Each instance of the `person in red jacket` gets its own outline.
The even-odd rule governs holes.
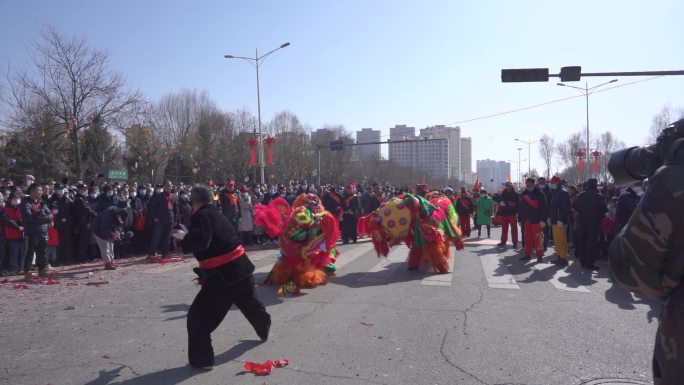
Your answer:
[[[505,247],[508,239],[508,228],[511,227],[511,236],[514,249],[517,248],[518,236],[517,215],[518,211],[519,197],[511,182],[507,182],[505,188],[501,193],[499,197],[499,209],[498,214],[502,219],[502,225],[501,242],[496,246]]]
[[[49,266],[54,266],[57,259],[57,250],[60,244],[59,239],[59,233],[54,224],[59,221],[57,220],[59,211],[58,210],[57,202],[53,202],[50,206],[51,211],[53,215],[53,218],[48,228],[48,238],[46,251],[46,255],[47,261]]]
[[[16,193],[11,195],[4,209],[4,214],[2,218],[3,229],[9,252],[10,273],[18,275],[21,257],[24,252],[24,238],[23,233],[24,229],[21,223],[21,212],[19,206],[21,202],[21,193]]]
[[[519,259],[524,260],[530,260],[533,250],[537,257],[537,263],[542,263],[544,254],[543,243],[543,229],[547,226],[548,208],[544,194],[536,185],[534,178],[526,178],[526,189],[520,196],[520,216],[523,221],[524,231],[524,256]]]

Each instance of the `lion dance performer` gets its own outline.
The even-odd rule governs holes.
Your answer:
[[[255,223],[261,222],[272,237],[279,236],[280,251],[278,258],[273,268],[263,283],[271,285],[277,285],[288,294],[293,285],[299,288],[311,288],[326,283],[329,276],[334,274],[336,270],[335,261],[338,253],[335,246],[340,234],[338,221],[333,215],[324,209],[319,199],[315,194],[303,193],[298,196],[293,203],[291,210],[284,208],[283,203],[278,200],[270,203],[268,208],[261,207],[255,210]],[[277,215],[272,212],[280,213],[282,219],[285,212],[290,214],[283,221],[278,229]]]
[[[408,270],[416,270],[424,263],[428,264],[435,272],[448,273],[450,253],[450,247],[452,242],[459,251],[464,247],[461,237],[461,232],[458,226],[458,216],[450,200],[445,196],[437,192],[427,193],[425,198],[421,196],[405,193],[402,198],[394,198],[383,204],[374,212],[359,219],[359,233],[370,235],[375,249],[379,257],[388,255],[390,247],[397,245],[403,242],[410,248],[408,259]]]

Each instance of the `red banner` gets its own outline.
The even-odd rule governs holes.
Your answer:
[[[264,142],[267,146],[267,161],[268,165],[272,165],[273,161],[272,145],[275,143],[275,139],[269,136],[264,140]]]
[[[594,158],[594,171],[597,172],[599,171],[599,165],[601,153],[597,151],[592,152],[592,154]]]
[[[250,155],[250,166],[254,166],[256,165],[255,156],[255,149],[258,143],[258,140],[254,138],[250,138],[248,142],[248,144],[250,147],[251,152]]]
[[[581,150],[577,152],[576,155],[578,158],[578,168],[580,173],[582,173],[584,170],[583,158],[584,158],[586,154],[582,151]]]

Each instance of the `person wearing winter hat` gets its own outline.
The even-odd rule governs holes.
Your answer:
[[[550,181],[549,187],[551,191],[551,197],[549,207],[549,221],[552,231],[556,253],[559,257],[553,263],[564,266],[568,265],[568,257],[569,255],[567,237],[567,231],[572,206],[569,193],[562,188],[561,180],[558,176],[554,176]]]

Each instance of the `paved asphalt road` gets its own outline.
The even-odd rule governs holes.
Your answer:
[[[552,264],[523,263],[511,248],[496,248],[499,230],[493,229],[493,239],[468,240],[466,249],[455,254],[453,273],[443,275],[406,269],[407,247],[396,247],[387,259],[378,259],[368,241],[340,246],[339,272],[328,285],[304,291],[300,297],[279,298],[274,287],[257,288],[273,319],[270,341],[262,344],[239,311],[232,310],[213,336],[218,365],[211,372],[199,372],[187,367],[185,318],[188,307],[198,289],[193,280],[194,259],[148,266],[139,259],[123,260],[118,271],[103,271],[95,264],[63,268],[55,285],[33,284],[22,290],[19,281],[0,284],[0,384],[87,384],[91,385],[198,384],[395,384],[399,385],[432,384],[581,384],[604,378],[632,379],[631,383],[650,383],[650,358],[660,305],[631,295],[609,284],[607,264],[600,263],[600,272],[584,273],[575,262],[563,270]],[[270,376],[260,377],[243,371],[243,361],[259,361],[287,358],[290,366],[274,369]],[[256,279],[263,279],[276,257],[273,249],[249,253],[257,268]]]

